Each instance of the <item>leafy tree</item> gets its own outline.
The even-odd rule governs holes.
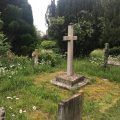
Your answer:
[[[32,13],[31,6],[29,5],[27,0],[3,0],[5,1],[0,1],[0,9],[2,13],[2,19],[4,22],[3,30],[5,34],[6,34],[9,39],[8,39],[12,46],[12,51],[19,55],[30,55],[33,49],[34,49],[35,45],[37,42],[36,34],[35,29],[33,25],[33,18]],[[33,48],[31,48],[32,46]]]
[[[65,42],[62,41],[64,35],[67,34],[67,28],[68,26],[71,22],[75,24],[76,31],[75,32],[78,37],[78,41],[75,44],[75,52],[78,57],[81,53],[83,55],[87,55],[91,52],[90,51],[98,47],[102,28],[102,21],[100,20],[101,16],[101,13],[98,14],[98,9],[102,8],[101,3],[99,0],[62,0],[58,0],[58,3],[56,9],[56,16],[53,18],[49,18],[49,26],[48,33],[49,31],[49,36],[54,38],[58,40],[58,43],[60,47],[63,51],[66,51],[66,46]],[[56,24],[57,19],[59,19],[60,18],[64,18],[64,22],[61,26],[61,24]],[[52,22],[55,18],[56,21]]]
[[[0,33],[0,56],[1,56],[5,55],[8,50],[10,49],[10,45],[8,44],[7,39],[3,33]]]
[[[107,1],[106,5],[105,3],[104,6],[104,22],[105,20],[103,35],[102,33],[102,38],[103,38],[101,42],[102,42],[103,45],[106,41],[107,42],[110,44],[110,47],[120,46],[120,6],[119,8],[120,4],[120,1],[118,0],[110,0],[112,1]]]
[[[1,32],[0,33],[0,57],[4,55],[5,55],[6,52],[10,49],[10,45],[8,44],[6,36]],[[0,18],[0,27],[1,25],[0,30],[2,28],[3,22]]]

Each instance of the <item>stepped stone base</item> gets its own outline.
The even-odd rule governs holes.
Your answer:
[[[89,80],[86,78],[84,76],[75,74],[71,76],[67,76],[67,73],[63,73],[55,77],[55,79],[51,81],[51,83],[58,86],[66,89],[73,90],[81,87],[87,85],[85,84],[89,83]]]

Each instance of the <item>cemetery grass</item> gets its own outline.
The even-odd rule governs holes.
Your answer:
[[[60,101],[80,92],[81,90],[84,91],[85,96],[84,101],[83,116],[83,120],[119,120],[120,118],[120,74],[119,76],[120,71],[119,67],[109,66],[108,70],[104,70],[101,66],[101,60],[96,59],[83,58],[85,59],[76,59],[74,62],[74,68],[76,73],[85,75],[85,76],[89,77],[91,81],[89,85],[80,89],[73,91],[64,90],[50,84],[50,80],[54,78],[59,72],[64,72],[66,68],[66,64],[65,60],[60,66],[53,67],[55,68],[48,66],[37,67],[39,68],[33,68],[27,64],[29,66],[21,70],[15,75],[9,78],[8,76],[2,76],[0,82],[0,106],[1,106],[5,107],[7,114],[6,119],[9,120],[13,119],[14,120],[56,120],[57,116],[57,106]]]

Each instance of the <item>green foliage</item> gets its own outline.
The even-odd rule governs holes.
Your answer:
[[[39,52],[40,54],[39,58],[40,64],[47,64],[53,67],[60,64],[63,59],[62,60],[63,57],[64,56],[59,53],[59,49],[57,47],[57,43],[55,41],[51,40],[43,40],[40,45],[38,45]]]
[[[99,46],[99,42],[103,27],[101,16],[98,12],[98,8],[101,8],[101,2],[97,0],[98,1],[90,0],[92,1],[84,0],[86,1],[81,0],[77,1],[79,0],[59,0],[56,8],[57,14],[56,12],[56,17],[52,18],[49,18],[50,23],[51,23],[49,26],[49,32],[48,30],[49,35],[55,39],[57,39],[57,42],[62,51],[66,52],[66,43],[63,41],[62,40],[64,35],[68,34],[67,33],[68,24],[71,23],[75,24],[75,33],[78,37],[78,41],[76,41],[74,49],[76,54],[74,55],[79,56],[82,54],[84,56],[88,55],[90,52]],[[58,22],[57,22],[59,18],[62,18],[60,23]],[[52,22],[53,21],[55,22]],[[61,23],[63,24],[60,24]]]
[[[1,2],[0,9],[2,13],[1,17],[4,22],[3,31],[7,36],[10,43],[11,43],[12,49],[13,52],[19,55],[30,55],[34,48],[37,41],[36,42],[36,38],[37,40],[35,30],[33,24],[33,19],[31,7],[28,3],[27,0],[15,1],[17,0],[13,0],[9,1],[5,1]],[[1,6],[2,5],[4,6]]]
[[[46,64],[42,65],[41,63],[39,66],[39,70],[36,66],[35,69],[32,65],[32,60],[26,57],[15,57],[13,63],[8,63],[8,65],[6,65],[7,62],[3,64],[0,68],[0,103],[4,108],[5,106],[6,114],[6,119],[11,120],[9,119],[22,120],[28,120],[32,118],[31,115],[36,118],[36,112],[40,111],[40,116],[39,114],[38,118],[44,120],[49,119],[53,120],[57,119],[57,110],[58,104],[62,100],[70,97],[73,93],[72,91],[62,90],[61,89],[50,84],[50,81],[52,77],[54,78],[55,73],[46,73],[46,71],[49,72],[55,68],[49,68],[51,67]],[[75,66],[75,72],[78,73],[88,76],[96,81],[96,78],[101,77],[106,79],[110,79],[112,81],[117,81],[118,83],[114,83],[102,80],[99,80],[98,84],[92,82],[92,85],[89,85],[84,88],[85,92],[85,97],[83,107],[83,119],[94,119],[98,120],[101,119],[105,120],[109,119],[113,120],[118,118],[119,120],[120,114],[119,116],[120,111],[119,106],[120,108],[120,101],[118,101],[115,105],[113,100],[119,99],[118,98],[119,92],[119,83],[120,78],[119,74],[120,70],[118,67],[111,67],[111,69],[107,71],[105,71],[99,66],[94,63],[90,62],[89,59],[81,59],[81,57],[79,61],[79,59],[75,60],[74,64]],[[104,95],[100,94],[96,96],[96,95],[101,89],[106,91]],[[104,109],[108,104],[108,108],[106,112],[101,112],[101,108]],[[104,82],[107,89],[103,89],[105,88],[100,86],[104,84]],[[66,63],[64,63],[63,64],[64,60],[61,65],[64,64],[65,69],[66,67]],[[79,92],[79,90],[75,91],[74,90],[74,94]],[[113,101],[111,107],[109,108],[111,101]],[[110,91],[111,87],[116,89]],[[40,74],[39,75],[35,75],[36,72]],[[36,107],[36,110],[33,109],[33,107]],[[22,114],[21,112],[20,114],[20,110],[22,110]],[[106,98],[107,95],[111,95],[107,97]],[[112,98],[111,96],[113,96],[113,99]],[[23,112],[24,110],[26,113]],[[108,87],[107,85],[108,82]]]
[[[1,30],[3,26],[3,22],[0,18],[0,30]]]
[[[23,35],[19,36],[19,40],[13,41],[16,43],[17,43],[15,51],[19,54],[17,55],[22,55],[20,54],[25,55],[29,55],[27,56],[31,55],[31,53],[34,49],[35,45],[34,41],[35,43],[33,36],[30,34],[21,34]],[[28,45],[29,45],[29,46],[28,47]]]
[[[42,65],[43,64],[47,64],[52,66],[53,67],[56,65],[60,64],[62,60],[63,56],[54,52],[53,50],[46,50],[45,49],[41,50],[41,51],[39,59]]]
[[[91,37],[91,36],[94,31],[94,28],[93,30],[91,22],[83,20],[78,23],[76,23],[74,29],[75,27],[75,33],[78,34],[81,39],[84,39],[85,36]]]
[[[47,40],[49,41],[45,40],[41,43],[41,48],[46,49],[52,49],[56,47],[56,42],[54,41]]]
[[[60,17],[58,16],[54,18],[52,18],[54,17],[50,18],[49,24],[50,22],[49,26],[48,31],[50,38],[54,39],[55,40],[56,40],[58,47],[61,48],[61,51],[64,51],[64,49],[62,49],[65,45],[64,46],[65,42],[60,41],[63,39],[63,35],[65,34],[65,30],[64,28],[63,30],[65,21],[64,17]]]
[[[7,39],[5,35],[1,33],[0,34],[0,56],[4,56],[6,53],[10,48],[10,46],[8,42],[7,43]]]
[[[103,58],[104,54],[104,51],[102,49],[98,49],[96,50],[95,50],[90,53],[90,57],[99,58]]]
[[[120,47],[114,47],[110,49],[109,54],[112,55],[116,55],[114,56],[120,55]]]
[[[111,81],[115,81],[119,83],[120,82],[120,78],[119,74],[120,70],[119,67],[110,67],[110,70],[108,70],[104,71],[104,70],[101,66],[103,62],[103,59],[101,58],[93,58],[91,59],[88,58],[80,60],[75,60],[74,67],[76,72],[81,73],[87,75],[89,75],[101,77],[107,79],[109,79]]]
[[[66,45],[62,40],[64,35],[67,34],[67,28],[70,22],[71,23],[75,24],[75,33],[78,37],[78,41],[75,44],[75,50],[76,56],[80,56],[81,54],[84,56],[89,55],[90,52],[97,48],[103,47],[104,43],[108,42],[109,44],[110,42],[110,47],[119,46],[120,46],[120,35],[119,37],[120,30],[119,25],[120,27],[119,19],[120,19],[119,15],[120,13],[117,11],[120,11],[119,7],[120,3],[118,0],[106,0],[108,1],[99,0],[58,0],[56,8],[56,13],[55,17],[48,17],[48,19],[47,21],[49,29],[48,30],[49,36],[57,40],[58,44],[62,51],[66,52]],[[62,24],[58,24],[57,21],[58,17],[63,17],[64,19],[64,23]]]
[[[104,19],[105,17],[104,24],[104,29],[102,35],[102,44],[107,43],[109,43],[111,48],[116,46],[120,46],[120,33],[119,35],[120,31],[120,7],[119,9],[120,1],[118,0],[109,0],[111,1],[106,1],[104,5],[103,3],[104,15]]]
[[[6,8],[3,13],[3,19],[5,23],[5,24],[9,24],[11,21],[15,20],[19,20],[22,16],[22,9],[16,6],[8,4]]]
[[[64,17],[59,17],[59,16],[56,18],[52,17],[51,19],[50,17],[50,24],[53,25],[63,25],[65,21],[64,22]]]

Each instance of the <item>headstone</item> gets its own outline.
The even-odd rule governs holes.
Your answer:
[[[83,93],[81,93],[81,94],[73,96],[73,97],[67,100],[61,102],[58,106],[58,120],[82,120],[82,116],[83,102]]]
[[[39,54],[38,49],[35,49],[35,51],[33,51],[32,56],[34,64],[34,66],[38,65],[38,58]]]
[[[14,57],[14,55],[10,49],[8,52],[7,50],[7,57],[9,61],[13,61]]]
[[[2,106],[0,109],[0,120],[5,120],[5,110]]]
[[[68,50],[67,54],[68,52],[67,57],[67,73],[63,73],[59,75],[56,76],[55,80],[52,80],[51,83],[58,86],[68,89],[77,89],[77,88],[85,85],[90,81],[87,79],[82,75],[78,75],[74,73],[73,66],[73,45],[74,47],[73,42],[75,40],[77,40],[77,36],[74,36],[73,26],[71,23],[68,27],[68,36],[64,36],[63,39],[68,41]]]
[[[104,58],[104,62],[103,67],[106,68],[107,68],[108,63],[109,51],[109,43],[105,43]]]

